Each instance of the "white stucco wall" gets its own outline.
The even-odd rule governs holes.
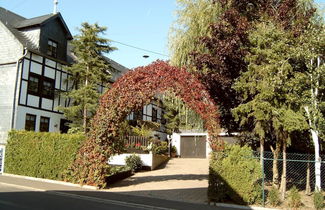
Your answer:
[[[52,132],[59,132],[60,130],[60,119],[64,119],[64,118],[63,114],[60,114],[52,112],[45,111],[27,107],[22,106],[18,106],[15,128],[16,129],[20,130],[25,128],[25,117],[27,113],[29,114],[36,115],[36,131],[39,131],[40,119],[41,116],[50,118],[50,122],[49,131]]]
[[[17,69],[16,64],[12,64],[10,65],[3,65],[5,66],[0,65],[0,119],[0,144],[2,144],[6,142],[7,137],[7,133],[11,128],[11,123],[13,107],[14,97],[14,90],[15,86],[16,74]]]
[[[6,27],[1,21],[0,23],[0,64],[6,63],[10,63],[15,62],[22,56],[23,52],[23,47],[20,43],[14,36]]]

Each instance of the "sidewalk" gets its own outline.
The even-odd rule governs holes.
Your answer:
[[[86,187],[82,187],[79,185],[64,182],[48,180],[44,181],[41,179],[34,178],[30,177],[31,178],[27,177],[12,175],[5,175],[7,174],[1,175],[0,173],[0,183],[2,183],[10,185],[14,185],[23,187],[27,189],[41,191],[96,191],[95,188],[91,189]]]

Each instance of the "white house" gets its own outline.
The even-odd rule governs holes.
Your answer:
[[[67,43],[72,40],[72,36],[67,26],[60,13],[46,15],[29,19],[23,17],[19,15],[0,7],[0,145],[5,145],[8,131],[12,129],[21,129],[37,131],[54,132],[66,132],[68,128],[63,113],[58,110],[58,106],[67,106],[69,102],[58,93],[70,90],[71,86],[68,79],[69,74],[63,70],[63,66],[72,62],[72,57]],[[162,119],[162,108],[154,102],[143,108],[142,119],[160,122]],[[114,81],[129,69],[108,58],[106,58],[110,63],[112,67],[115,71],[112,80]],[[134,118],[135,114],[131,114],[128,118]],[[162,135],[165,135],[162,127]]]
[[[46,15],[34,18],[27,19],[11,12],[3,8],[0,8],[0,112],[0,144],[5,144],[8,131],[12,129],[22,129],[38,131],[63,131],[65,129],[65,120],[62,113],[56,108],[60,105],[65,106],[67,101],[59,95],[54,92],[68,90],[71,85],[67,81],[68,75],[61,67],[72,61],[68,54],[67,45],[72,36],[63,19],[60,13]]]

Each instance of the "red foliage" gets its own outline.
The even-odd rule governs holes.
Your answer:
[[[162,93],[170,89],[187,104],[192,109],[198,113],[204,120],[209,133],[210,143],[213,148],[217,148],[217,137],[219,130],[219,115],[216,105],[205,88],[197,78],[182,68],[173,67],[163,61],[157,61],[147,66],[137,68],[127,73],[117,81],[113,85],[111,89],[103,95],[100,101],[100,106],[94,118],[91,131],[87,140],[80,150],[74,163],[69,170],[67,178],[71,181],[78,182],[82,184],[94,185],[100,187],[105,187],[105,176],[108,172],[107,161],[110,156],[114,154],[119,153],[124,145],[119,139],[119,128],[130,112],[141,108],[152,100],[156,94]]]

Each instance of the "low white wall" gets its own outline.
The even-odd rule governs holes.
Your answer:
[[[122,154],[113,156],[109,159],[108,163],[111,165],[125,165],[125,158],[132,155],[133,154],[125,153],[127,154]],[[142,160],[143,166],[147,166],[151,167],[152,165],[152,159],[153,155],[151,154],[135,154],[139,156],[140,156],[141,160]]]
[[[151,168],[151,170],[153,170],[159,166],[164,162],[168,160],[168,157],[164,155],[158,155],[150,153],[151,154],[135,154],[137,155],[141,158],[143,166],[146,166]],[[122,154],[113,156],[109,159],[108,164],[113,165],[125,165],[125,158],[134,154],[127,153],[126,154]]]

